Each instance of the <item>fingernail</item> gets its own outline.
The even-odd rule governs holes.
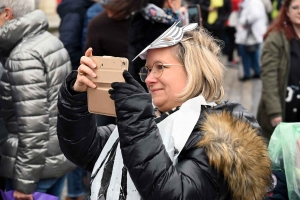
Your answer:
[[[95,68],[98,66],[96,64],[92,64],[92,67]]]
[[[97,75],[94,73],[92,73],[92,77],[96,77]]]
[[[97,86],[95,84],[93,88],[96,88]]]
[[[92,50],[94,49],[90,48],[91,51],[94,51]]]

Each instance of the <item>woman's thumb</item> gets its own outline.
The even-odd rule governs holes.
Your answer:
[[[85,55],[86,57],[90,57],[94,55],[92,53],[93,49],[91,47],[86,50]]]

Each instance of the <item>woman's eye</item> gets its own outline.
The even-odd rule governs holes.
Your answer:
[[[165,67],[162,65],[157,65],[157,69],[160,70],[161,70]]]

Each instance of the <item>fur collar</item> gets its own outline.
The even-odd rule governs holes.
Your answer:
[[[236,118],[231,114],[225,111],[221,113],[206,114],[206,119],[201,126],[204,136],[202,140],[196,145],[204,148],[208,156],[211,167],[212,166],[224,175],[232,194],[234,200],[245,200],[249,199],[254,200],[260,200],[265,196],[267,187],[271,184],[271,162],[269,157],[265,140],[257,134],[257,129],[253,128],[249,123],[242,120],[242,117]]]

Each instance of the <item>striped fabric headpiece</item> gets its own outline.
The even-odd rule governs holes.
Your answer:
[[[168,29],[154,41],[149,45],[132,60],[133,61],[138,57],[140,57],[142,59],[146,59],[146,54],[149,49],[163,48],[168,47],[175,45],[181,41],[183,37],[184,33],[184,32],[192,30],[196,28],[197,28],[198,24],[196,23],[192,23],[182,27],[178,27],[177,25],[178,25],[180,21],[177,21]]]

